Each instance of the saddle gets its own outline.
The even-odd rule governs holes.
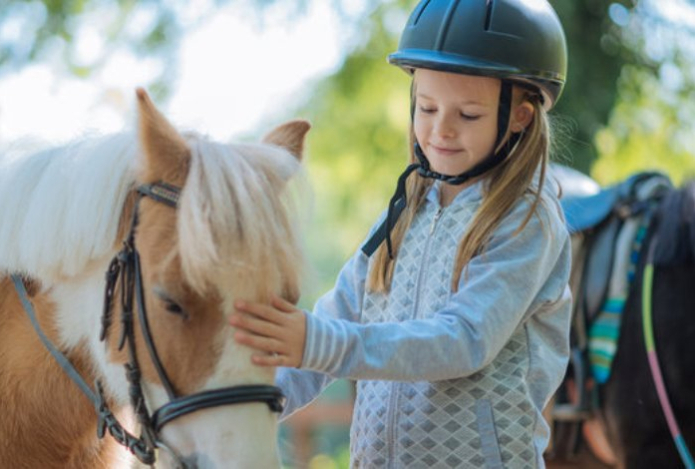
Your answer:
[[[592,412],[597,400],[597,387],[589,384],[591,375],[588,356],[588,330],[601,311],[607,297],[620,233],[626,220],[646,213],[656,198],[663,194],[661,188],[671,186],[667,176],[657,172],[638,173],[615,185],[602,189],[591,195],[572,195],[564,197],[561,202],[569,230],[573,237],[573,263],[571,283],[574,302],[571,336],[570,370],[573,383],[571,396],[561,397],[552,410],[552,417],[554,421],[579,423],[592,418]],[[656,189],[647,191],[640,189],[644,184]],[[580,437],[575,426],[573,439]],[[644,192],[654,195],[645,197]]]
[[[561,203],[566,219],[568,228],[571,234],[582,234],[585,242],[586,255],[579,295],[574,301],[581,301],[584,319],[589,323],[593,322],[605,299],[614,260],[617,236],[625,220],[643,213],[649,206],[650,200],[640,200],[637,196],[637,190],[640,185],[653,178],[666,179],[662,173],[653,172],[638,173],[619,183],[601,190],[597,194],[585,197],[573,196],[562,198]]]

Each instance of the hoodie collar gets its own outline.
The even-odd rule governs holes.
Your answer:
[[[484,179],[481,179],[466,187],[459,193],[455,197],[451,204],[452,205],[460,205],[479,202],[482,200],[483,183]],[[439,181],[435,181],[430,188],[426,196],[426,200],[431,203],[434,203],[440,206],[440,193],[442,186],[446,182]]]

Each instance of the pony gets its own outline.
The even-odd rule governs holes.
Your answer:
[[[634,267],[634,276],[623,307],[617,346],[608,380],[601,384],[588,382],[585,414],[572,423],[554,423],[566,432],[568,427],[574,426],[577,438],[583,437],[584,449],[589,448],[595,457],[583,467],[616,467],[620,469],[632,469],[693,467],[692,452],[695,447],[695,315],[695,181],[689,181],[679,188],[670,187],[662,191],[654,202],[652,215],[645,224],[645,234]],[[574,266],[584,266],[590,247],[583,246],[587,232],[573,234]],[[569,373],[564,385],[565,396],[576,401],[578,392],[575,374]],[[571,174],[565,169],[556,172],[562,185],[574,186],[583,177]],[[600,191],[584,178],[585,196]],[[564,467],[553,461],[548,467]],[[576,439],[569,444],[575,446],[582,441]],[[580,460],[587,460],[586,455],[580,455]]]
[[[108,468],[135,465],[133,454],[146,465],[191,468],[279,468],[276,436],[283,395],[273,386],[274,370],[252,365],[250,349],[236,344],[227,318],[236,299],[267,301],[273,294],[297,302],[304,259],[296,215],[297,201],[287,184],[300,170],[304,139],[310,125],[301,119],[288,122],[268,133],[260,143],[222,144],[192,132],[179,132],[156,108],[144,89],[136,89],[139,128],[131,132],[91,138],[31,154],[9,151],[0,157],[0,449],[1,466],[16,468]],[[143,431],[139,438],[126,429],[131,424]]]

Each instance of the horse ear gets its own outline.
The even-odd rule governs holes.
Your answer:
[[[303,155],[305,137],[311,126],[309,122],[305,120],[292,120],[275,128],[263,137],[262,142],[279,146],[286,149],[300,161]]]
[[[179,179],[185,178],[185,171],[190,155],[190,151],[185,141],[177,131],[159,111],[152,102],[146,91],[142,88],[137,88],[136,92],[138,103],[140,140],[144,151],[144,160],[141,165],[141,177],[144,182],[154,182],[158,180],[166,180],[171,183],[180,183]]]

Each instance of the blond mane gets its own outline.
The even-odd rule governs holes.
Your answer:
[[[128,192],[134,184],[133,162],[137,149],[137,141],[132,134],[120,134],[106,137],[90,139],[36,153],[23,154],[18,147],[0,156],[0,269],[4,272],[20,272],[47,281],[73,276],[83,271],[91,260],[100,258],[113,250],[118,224],[118,218]]]
[[[193,155],[190,171],[181,198],[178,222],[179,244],[178,249],[183,269],[189,284],[202,291],[206,285],[214,285],[223,290],[246,283],[264,296],[281,287],[282,279],[293,285],[297,284],[303,262],[299,238],[296,229],[297,224],[296,207],[286,187],[288,178],[299,170],[300,162],[285,149],[265,144],[249,144],[223,145],[200,139],[189,140]],[[268,285],[267,291],[258,290],[258,283]]]
[[[122,210],[128,194],[137,184],[139,144],[136,133],[122,134],[90,139],[53,149],[25,155],[16,150],[0,154],[0,271],[5,272],[20,272],[50,283],[80,274],[92,263],[113,255]],[[211,142],[196,134],[187,134],[185,138],[192,152],[189,176],[181,194],[178,217],[179,252],[184,275],[195,288],[228,281],[232,277],[242,275],[278,284],[282,275],[295,281],[301,262],[301,251],[294,225],[293,207],[283,189],[289,176],[297,171],[299,163],[290,153],[278,147],[260,144],[226,145]]]

